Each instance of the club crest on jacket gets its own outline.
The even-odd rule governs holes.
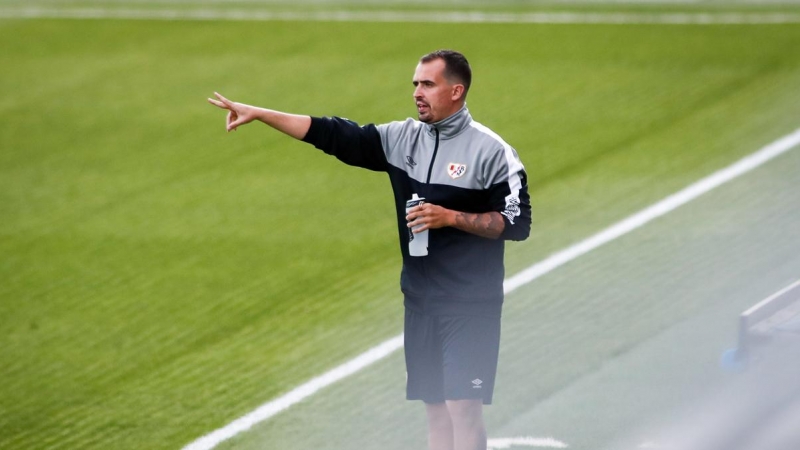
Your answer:
[[[451,178],[456,179],[462,176],[466,171],[466,165],[462,164],[454,163],[448,163],[448,174]]]

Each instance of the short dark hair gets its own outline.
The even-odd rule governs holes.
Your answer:
[[[445,77],[452,81],[457,81],[464,85],[464,95],[465,97],[471,85],[472,73],[471,68],[466,58],[462,53],[452,50],[437,50],[420,57],[420,63],[427,63],[439,59],[443,60],[445,64]]]

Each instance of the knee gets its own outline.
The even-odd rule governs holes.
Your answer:
[[[444,403],[439,404],[428,404],[426,409],[427,413],[429,428],[432,430],[452,430],[452,423],[449,411],[447,407]]]
[[[454,426],[474,428],[483,426],[483,418],[482,414],[483,406],[481,400],[448,400],[446,404],[449,414]]]

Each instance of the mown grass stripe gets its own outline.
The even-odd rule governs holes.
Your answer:
[[[788,13],[784,12],[764,13],[723,12],[717,13],[595,13],[567,12],[496,13],[488,12],[444,12],[357,11],[280,12],[276,11],[233,9],[220,10],[214,9],[157,9],[92,7],[88,8],[52,7],[31,7],[11,8],[0,8],[0,19],[37,19],[42,18],[65,19],[112,19],[135,20],[204,21],[313,21],[338,22],[467,23],[571,24],[694,25],[748,25],[789,24],[800,23],[800,13]]]

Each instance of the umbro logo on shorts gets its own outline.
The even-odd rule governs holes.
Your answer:
[[[483,381],[479,379],[474,379],[476,380],[472,380],[473,388],[474,389],[480,389],[482,388],[481,384],[482,386]]]

